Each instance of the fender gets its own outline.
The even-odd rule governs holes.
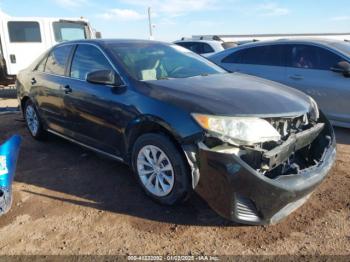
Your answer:
[[[133,137],[134,135],[138,133],[140,127],[145,126],[150,126],[155,125],[165,130],[179,143],[181,143],[181,136],[176,132],[174,128],[171,127],[171,125],[159,118],[152,115],[141,115],[132,120],[127,126],[125,130],[125,134],[126,142],[125,140],[126,148],[129,148],[131,143],[132,143]],[[145,131],[147,130],[143,130],[141,131]]]
[[[12,201],[12,184],[14,177],[16,168],[17,160],[21,142],[21,138],[19,135],[15,135],[0,146],[0,215],[6,214],[11,207]]]
[[[194,144],[203,138],[203,133],[199,132],[186,138],[182,138],[171,125],[159,118],[151,115],[145,115],[138,117],[131,121],[125,130],[125,135],[126,139],[125,143],[130,153],[132,143],[140,132],[144,132],[149,130],[152,131],[159,128],[164,131],[174,139],[178,144],[180,148],[178,149],[182,150],[191,170],[191,174],[192,188],[196,188],[199,180],[199,173],[191,154],[194,149]]]

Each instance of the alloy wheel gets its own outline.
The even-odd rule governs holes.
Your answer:
[[[154,195],[158,197],[163,197],[169,194],[173,188],[174,184],[174,170],[172,165],[167,155],[161,149],[156,146],[152,145],[146,145],[139,151],[137,159],[137,172],[141,181],[147,190]]]
[[[25,111],[27,125],[32,135],[34,136],[38,133],[39,127],[39,122],[37,114],[33,106],[32,105],[28,105],[26,108],[26,113]]]

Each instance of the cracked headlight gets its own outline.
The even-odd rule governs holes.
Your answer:
[[[264,142],[271,141],[279,141],[281,138],[281,136],[275,128],[267,121],[263,119],[254,117],[230,117],[207,115],[193,113],[192,115],[196,121],[200,126],[214,134],[219,138],[225,142],[231,143],[237,145],[251,145]]]

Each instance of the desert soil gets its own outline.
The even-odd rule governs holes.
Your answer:
[[[268,255],[285,254],[309,255],[320,254],[328,255],[337,254],[350,255],[350,130],[337,128],[337,161],[329,176],[313,194],[307,203],[279,224],[271,226],[245,226],[228,222],[218,216],[195,194],[185,204],[174,207],[165,207],[155,203],[145,196],[129,168],[122,164],[102,157],[56,137],[51,136],[44,142],[35,141],[30,137],[20,114],[0,115],[0,143],[14,134],[20,134],[23,139],[14,185],[14,201],[11,211],[0,219],[0,254],[107,254],[134,255],[138,254],[161,255],[171,254],[182,255],[195,254],[218,255],[227,255],[264,254]]]

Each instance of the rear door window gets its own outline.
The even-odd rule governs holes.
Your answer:
[[[203,53],[203,49],[201,45],[199,44],[201,43],[193,42],[184,42],[180,43],[177,43],[177,44],[186,48],[198,54],[202,54]]]
[[[41,42],[41,37],[40,26],[38,22],[18,21],[11,21],[9,22],[8,23],[8,29],[10,42],[14,43],[19,42],[19,43],[28,42]]]
[[[201,43],[202,47],[202,54],[209,53],[215,52],[214,51],[214,50],[209,44],[205,43]]]
[[[344,60],[343,58],[336,54],[326,49],[317,46],[307,45],[303,45],[290,45],[289,49],[288,60],[288,66],[291,67],[307,69],[324,70],[330,70],[331,67],[335,66],[339,62]]]
[[[47,56],[45,56],[39,63],[35,68],[35,70],[40,72],[44,72],[45,68],[45,65],[47,60]]]
[[[229,55],[222,60],[223,63],[246,64],[257,65],[278,66],[282,66],[284,58],[283,59],[282,46],[280,45],[270,45],[268,46],[263,46],[253,47],[237,51]]]
[[[94,71],[103,70],[113,70],[109,62],[102,52],[97,48],[95,46],[83,44],[84,45],[79,45],[75,52],[72,63],[71,68],[70,77],[82,80],[86,80],[87,74]]]
[[[59,46],[53,49],[49,55],[45,66],[45,72],[48,73],[64,76],[70,54],[72,50],[73,45],[66,45],[64,46]]]
[[[242,60],[241,57],[242,59],[242,54],[243,54],[245,50],[240,50],[236,51],[228,55],[224,58],[223,57],[222,63],[227,63],[240,64]]]

